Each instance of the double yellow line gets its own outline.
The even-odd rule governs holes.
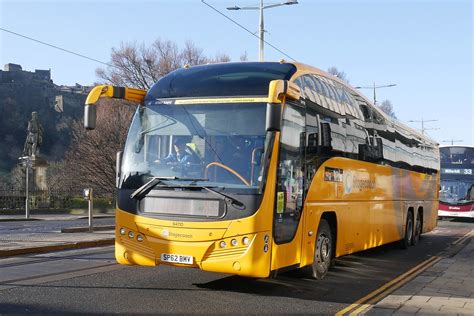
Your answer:
[[[469,238],[470,238],[474,231],[471,230],[471,231],[466,234],[462,237],[458,239],[451,244],[456,245],[457,245],[463,242]]]
[[[441,257],[435,256],[424,261],[418,265],[384,285],[378,289],[370,293],[364,297],[358,300],[349,306],[343,309],[336,313],[336,315],[345,315],[347,312],[350,315],[357,315],[361,313],[370,307],[374,303],[382,299],[430,267],[442,259]]]
[[[438,262],[443,258],[441,255],[436,255],[422,262],[413,268],[401,275],[374,291],[345,308],[336,313],[335,315],[358,315],[365,311],[375,303],[381,300],[432,266]],[[451,243],[454,246],[466,241],[472,235],[473,230]]]

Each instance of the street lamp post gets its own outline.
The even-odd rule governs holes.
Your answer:
[[[264,19],[263,10],[266,9],[286,5],[291,5],[298,4],[298,0],[287,0],[286,2],[275,4],[268,5],[264,5],[263,0],[260,0],[259,6],[242,7],[236,6],[232,7],[228,7],[227,10],[259,10],[259,61],[264,61],[264,34],[265,30],[264,27]]]
[[[18,159],[22,160],[25,167],[26,178],[25,189],[25,219],[29,219],[30,214],[29,203],[29,171],[32,166],[31,157],[27,156],[23,156]]]
[[[358,86],[354,88],[359,89],[373,89],[373,95],[374,105],[376,105],[376,89],[382,88],[393,87],[397,85],[395,84],[383,85],[379,85],[377,86],[374,81],[373,86]]]
[[[425,134],[425,131],[428,130],[435,130],[440,128],[425,128],[424,125],[427,122],[434,122],[439,120],[424,120],[423,118],[420,120],[410,120],[406,122],[408,122],[421,123],[422,129],[421,128],[422,134]]]
[[[83,190],[83,195],[84,199],[88,201],[88,222],[89,232],[93,232],[93,189],[91,188],[87,188]]]

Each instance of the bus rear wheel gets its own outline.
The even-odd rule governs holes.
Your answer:
[[[418,242],[420,238],[422,229],[422,218],[421,211],[418,211],[416,220],[415,221],[413,236],[412,241],[412,245],[416,245]]]
[[[407,218],[406,221],[404,238],[401,241],[401,246],[403,249],[407,249],[408,247],[412,245],[413,233],[414,226],[413,221],[413,213],[410,209],[407,214]]]
[[[310,265],[312,277],[318,280],[320,280],[324,278],[328,272],[331,262],[333,255],[333,239],[331,229],[328,223],[325,219],[321,219],[318,229],[316,240],[315,249],[314,260],[311,266]]]

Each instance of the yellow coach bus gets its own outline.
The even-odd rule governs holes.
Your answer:
[[[439,175],[439,153],[435,142],[385,115],[346,83],[320,70],[298,63],[276,62],[244,62],[185,67],[163,77],[148,91],[112,86],[96,86],[87,97],[85,112],[85,126],[90,129],[95,127],[96,104],[100,97],[122,98],[138,103],[123,153],[118,155],[115,257],[120,264],[155,266],[164,264],[253,277],[268,277],[284,269],[302,268],[318,280],[325,276],[334,258],[399,240],[404,248],[416,244],[422,233],[432,230],[437,222]]]

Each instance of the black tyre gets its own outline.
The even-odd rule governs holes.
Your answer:
[[[422,230],[422,217],[421,212],[417,212],[417,217],[414,224],[414,228],[412,241],[412,245],[416,245],[418,242],[420,238]]]
[[[413,234],[413,226],[414,228],[413,219],[413,212],[409,211],[407,215],[404,238],[401,241],[401,246],[403,249],[407,249],[412,244]]]
[[[333,257],[333,238],[332,234],[331,229],[328,223],[325,219],[321,219],[318,229],[315,248],[314,261],[310,267],[310,271],[313,278],[319,280],[323,279],[326,275],[331,265]]]

